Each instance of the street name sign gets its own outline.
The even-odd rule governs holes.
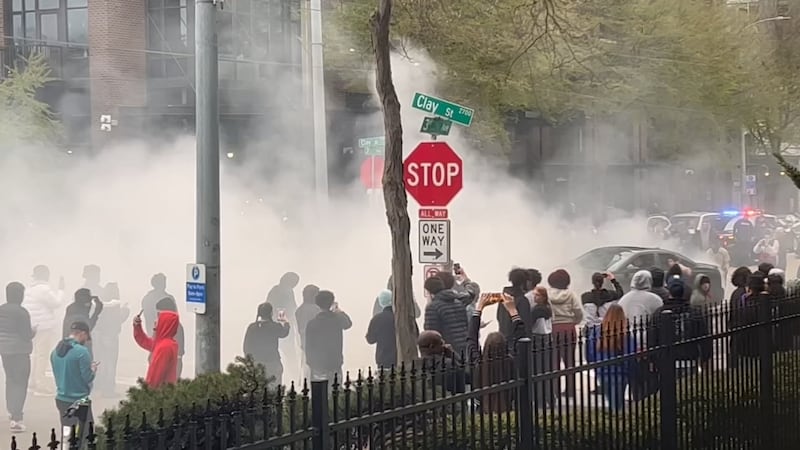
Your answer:
[[[206,301],[207,297],[206,286],[206,268],[204,264],[187,264],[186,275],[186,300],[189,311],[199,314],[205,314],[206,310]]]
[[[425,264],[433,264],[437,263],[442,264],[449,262],[450,258],[450,220],[419,220],[419,262]]]
[[[461,190],[463,186],[463,163],[461,159],[446,142],[439,141],[435,142],[422,142],[411,152],[404,162],[404,184],[407,191],[422,207],[446,207],[449,203]]]
[[[385,149],[385,136],[377,136],[379,137],[360,138],[358,142],[359,149],[362,149],[367,156],[380,156],[384,155]]]
[[[448,136],[452,125],[452,121],[438,117],[425,117],[421,127],[420,132],[436,136]]]
[[[455,123],[468,127],[470,126],[474,115],[474,110],[470,108],[453,103],[425,94],[419,93],[415,93],[412,103],[413,108],[433,114],[450,120]]]

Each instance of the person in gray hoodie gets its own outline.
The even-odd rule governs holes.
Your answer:
[[[0,354],[5,374],[5,391],[6,407],[9,415],[11,432],[22,432],[26,430],[23,424],[23,411],[26,399],[31,367],[30,356],[33,349],[33,341],[36,331],[32,326],[30,316],[27,310],[21,306],[25,293],[25,288],[21,283],[13,282],[6,286],[6,303],[0,306]]]
[[[722,300],[721,298],[714,298],[711,289],[711,280],[707,275],[699,274],[695,278],[693,288],[690,300],[690,304],[693,306],[707,307],[720,305]]]
[[[618,303],[622,308],[632,327],[642,323],[653,315],[657,309],[663,306],[663,299],[649,290],[652,288],[652,276],[649,270],[639,270],[633,276],[631,282],[631,290],[622,297]],[[636,342],[642,342],[641,340]]]
[[[548,291],[548,297],[553,315],[552,320],[552,337],[556,347],[553,352],[554,369],[558,370],[563,361],[565,368],[576,367],[575,355],[577,336],[576,328],[582,321],[584,317],[584,310],[579,298],[569,287],[571,281],[569,273],[563,269],[558,269],[549,275],[547,281],[550,287]],[[565,396],[574,398],[576,394],[575,376],[567,376]]]

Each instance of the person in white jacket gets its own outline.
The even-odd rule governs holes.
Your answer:
[[[64,279],[60,278],[58,290],[54,290],[50,284],[50,272],[48,266],[40,265],[34,268],[32,285],[26,289],[22,305],[30,314],[32,326],[36,327],[37,331],[33,341],[33,349],[30,386],[36,395],[54,395],[54,383],[46,378],[45,371],[50,365],[50,353],[58,341],[64,337],[59,335],[61,330],[59,312],[63,304]]]
[[[774,238],[771,231],[767,231],[763,239],[759,240],[754,247],[753,251],[757,256],[759,263],[768,263],[774,265],[778,264],[778,257],[780,249],[780,245],[778,240]]]

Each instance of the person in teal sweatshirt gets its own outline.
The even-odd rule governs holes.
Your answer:
[[[64,417],[68,409],[74,402],[88,397],[91,392],[91,386],[96,374],[98,363],[92,361],[92,357],[86,345],[91,340],[89,324],[79,321],[72,324],[70,328],[70,335],[58,343],[56,347],[51,354],[51,363],[57,389],[56,398],[56,404],[61,420],[62,427],[76,424],[77,419]],[[87,416],[87,423],[92,422],[93,418],[90,406]]]

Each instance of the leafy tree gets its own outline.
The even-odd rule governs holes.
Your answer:
[[[800,178],[797,170],[788,163],[782,155],[783,149],[792,144],[798,144],[800,139],[800,83],[797,78],[797,72],[800,67],[800,16],[800,3],[790,2],[789,16],[779,16],[776,1],[760,4],[759,19],[748,26],[751,45],[748,53],[750,77],[743,90],[747,108],[742,109],[745,126],[754,138],[758,146],[770,152],[794,182],[800,188]]]
[[[36,53],[21,61],[23,69],[17,68],[9,69],[7,78],[0,83],[0,138],[7,142],[23,142],[27,144],[50,144],[59,140],[62,130],[62,126],[51,111],[50,106],[36,98],[37,91],[50,81],[50,70],[43,55]]]
[[[740,101],[739,89],[748,75],[740,66],[741,26],[722,4],[684,0],[515,0],[500,2],[466,0],[456,3],[397,0],[393,17],[391,47],[398,52],[410,44],[426,49],[441,69],[437,75],[442,95],[477,108],[479,112],[470,131],[486,147],[490,143],[507,143],[505,124],[509,111],[533,110],[554,124],[586,114],[640,121],[649,129],[655,157],[670,158],[694,150],[695,143],[722,143]],[[336,30],[328,61],[363,71],[372,65],[359,56],[361,48],[372,41],[363,19],[369,8],[370,0],[343,0],[335,10],[333,26]],[[722,152],[722,145],[712,147]]]

